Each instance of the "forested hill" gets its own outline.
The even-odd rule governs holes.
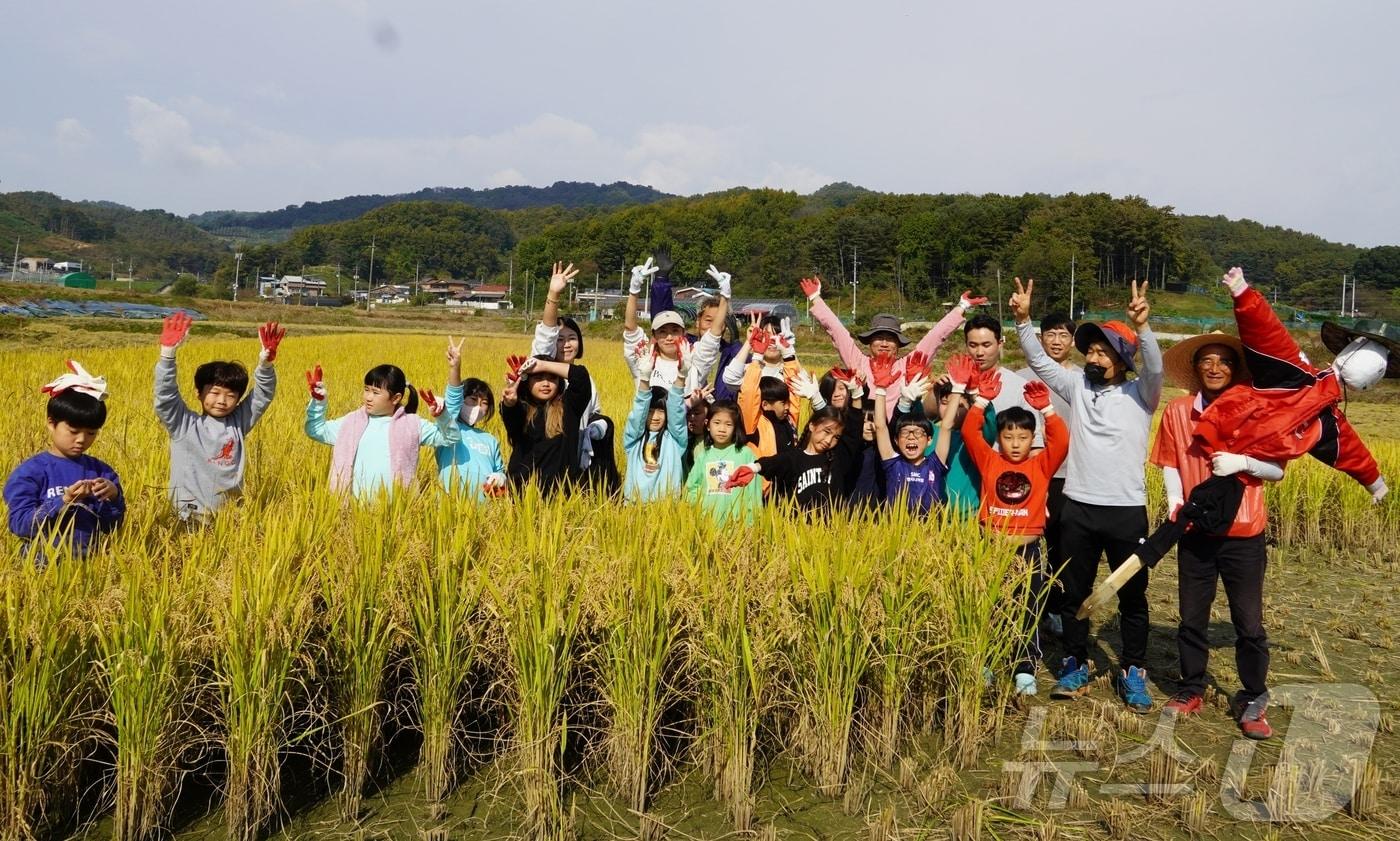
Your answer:
[[[622,181],[601,185],[585,182],[559,181],[547,187],[512,186],[484,189],[435,187],[398,195],[356,195],[333,200],[290,205],[282,210],[261,212],[239,211],[211,211],[190,216],[189,220],[202,229],[222,234],[232,229],[251,231],[286,231],[311,225],[353,220],[372,210],[392,203],[408,201],[428,201],[464,204],[488,210],[516,210],[556,206],[567,208],[612,208],[625,205],[650,203],[672,196],[651,188]]]
[[[1279,294],[1278,303],[1319,310],[1338,300],[1343,272],[1361,277],[1361,307],[1389,307],[1390,290],[1400,286],[1400,247],[1364,249],[1276,226],[1216,217],[1185,216],[1136,196],[1117,198],[1104,194],[920,195],[876,193],[846,184],[833,184],[807,195],[768,189],[738,188],[720,193],[607,209],[570,210],[554,207],[500,212],[441,202],[402,202],[376,209],[355,220],[300,228],[282,243],[249,246],[247,258],[259,265],[340,266],[349,274],[367,279],[371,243],[377,243],[372,282],[411,280],[420,274],[501,280],[509,267],[537,278],[558,258],[611,278],[661,245],[669,246],[682,282],[703,282],[710,262],[734,273],[738,294],[791,297],[800,276],[817,272],[849,299],[851,279],[858,278],[860,295],[883,290],[913,302],[943,301],[965,288],[995,289],[997,277],[1036,277],[1036,297],[1061,308],[1069,303],[1072,275],[1077,281],[1076,304],[1091,306],[1096,298],[1115,299],[1132,278],[1150,280],[1154,288],[1222,296],[1216,281],[1226,266],[1243,265],[1254,282]]]
[[[22,256],[43,256],[55,260],[79,260],[101,275],[112,269],[123,272],[129,264],[143,276],[181,272],[209,274],[227,254],[226,244],[182,218],[159,209],[138,210],[107,201],[70,201],[48,192],[0,192],[0,239],[12,249],[18,240]],[[2,255],[6,264],[14,256],[12,251]]]

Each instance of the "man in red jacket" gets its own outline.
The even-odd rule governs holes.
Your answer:
[[[1329,322],[1322,327],[1323,342],[1337,355],[1331,367],[1319,369],[1311,364],[1260,293],[1247,285],[1240,267],[1233,268],[1221,279],[1230,289],[1246,362],[1254,380],[1249,387],[1229,389],[1203,411],[1194,434],[1208,452],[1227,452],[1280,463],[1308,454],[1348,474],[1365,487],[1377,504],[1389,491],[1375,460],[1337,405],[1344,399],[1343,387],[1367,390],[1383,377],[1400,377],[1400,329],[1380,322],[1360,321],[1353,329]],[[1243,476],[1246,485],[1260,481],[1254,477]]]

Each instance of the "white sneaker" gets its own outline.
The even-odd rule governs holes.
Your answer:
[[[1035,675],[1028,673],[1019,673],[1014,676],[1015,688],[1016,694],[1034,696],[1038,693],[1037,682]]]

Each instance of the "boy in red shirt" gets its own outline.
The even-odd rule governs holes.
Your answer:
[[[968,355],[951,358],[947,369],[955,392],[976,393],[975,402],[963,421],[963,439],[981,478],[979,521],[987,528],[1007,534],[1021,541],[1020,555],[1032,565],[1031,594],[1045,592],[1040,547],[1047,516],[1046,502],[1053,476],[1068,455],[1069,431],[1051,406],[1049,389],[1043,382],[1033,381],[1026,384],[1023,396],[1029,406],[1045,415],[1045,449],[1034,451],[1035,416],[1023,407],[1010,407],[996,413],[998,452],[984,441],[981,434],[986,408],[1001,391],[1000,375],[994,370],[980,373],[976,362]],[[1028,695],[1036,695],[1035,666],[1041,655],[1037,627],[1038,607],[1033,596],[1028,604],[1024,624],[1028,639],[1026,654],[1015,667],[1016,692]]]

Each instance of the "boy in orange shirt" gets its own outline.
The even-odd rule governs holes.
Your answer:
[[[1052,408],[1048,386],[1038,380],[1027,383],[1023,394],[1028,405],[1043,414],[1045,420],[1044,449],[1034,452],[1035,416],[1023,407],[1010,407],[996,413],[998,452],[982,438],[985,410],[1001,391],[1000,375],[995,370],[983,372],[970,356],[960,355],[949,360],[948,371],[955,394],[966,391],[977,396],[963,423],[963,440],[981,478],[979,522],[986,528],[1013,536],[1021,542],[1020,554],[1032,565],[1031,594],[1041,594],[1045,589],[1040,547],[1047,516],[1046,502],[1052,478],[1068,454],[1069,430]],[[1026,652],[1015,667],[1014,677],[1017,694],[1036,695],[1035,667],[1041,655],[1037,625],[1038,609],[1033,595],[1028,601],[1024,625],[1028,639]]]

